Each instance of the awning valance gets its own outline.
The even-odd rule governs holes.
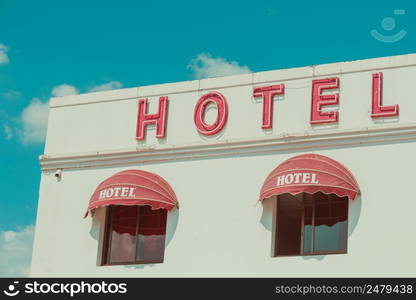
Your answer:
[[[271,196],[287,193],[294,195],[304,192],[311,194],[318,192],[329,194],[335,194],[340,197],[347,197],[351,200],[355,198],[359,190],[358,184],[349,170],[338,162],[325,156],[314,154],[303,154],[291,158],[285,161],[272,171],[266,179],[260,193],[259,202]]]
[[[125,170],[112,176],[100,183],[91,197],[85,217],[87,216],[90,211],[98,207],[112,205],[149,205],[153,209],[163,209],[170,210],[179,205],[175,194],[169,184],[161,177],[155,174],[141,170]]]

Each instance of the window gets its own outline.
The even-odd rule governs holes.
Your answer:
[[[118,206],[108,206],[102,249],[101,265],[134,264],[155,263],[159,263],[163,262],[165,242],[166,226],[167,213],[165,209],[152,210],[150,206],[128,206],[118,205]]]
[[[348,212],[348,197],[339,197],[333,194],[327,195],[322,193],[310,194],[303,193],[295,196],[289,194],[277,195],[276,206],[274,238],[274,256],[313,255],[343,253],[347,253]]]

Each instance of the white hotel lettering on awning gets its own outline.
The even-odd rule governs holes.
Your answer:
[[[113,188],[108,188],[101,191],[100,191],[99,195],[99,199],[102,199],[116,197],[135,197],[134,190],[135,192],[136,188],[126,187],[115,187]]]
[[[277,186],[292,184],[318,184],[317,175],[316,173],[291,173],[283,175],[277,177]]]

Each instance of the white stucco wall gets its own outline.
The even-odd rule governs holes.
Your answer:
[[[54,178],[52,165],[42,173],[31,276],[127,276],[138,277],[203,276],[268,276],[273,277],[304,276],[416,276],[416,238],[413,232],[416,227],[416,204],[413,198],[415,135],[403,132],[400,140],[395,140],[392,133],[385,142],[372,143],[370,138],[355,138],[354,142],[339,145],[336,132],[368,127],[370,131],[374,128],[412,126],[416,120],[416,102],[412,91],[416,74],[416,54],[395,57],[251,74],[58,98],[52,99],[45,152],[47,158],[105,151],[109,153],[120,149],[134,151],[151,147],[155,153],[161,149],[265,138],[274,139],[283,134],[311,134],[315,132],[335,132],[330,142],[320,142],[308,149],[281,150],[235,155],[225,149],[225,156],[185,159],[174,155],[164,162],[130,163],[120,164],[116,159],[111,166],[95,166],[92,162],[88,167],[78,168],[75,163],[64,164],[61,181]],[[321,257],[270,257],[271,239],[271,228],[267,228],[262,205],[256,203],[264,179],[278,164],[295,155],[303,153],[317,153],[333,158],[346,166],[355,176],[360,186],[361,195],[350,203],[349,222],[348,253]],[[128,266],[96,266],[98,243],[92,217],[82,218],[91,195],[100,182],[117,172],[130,168],[142,169],[162,176],[174,189],[181,208],[169,214],[167,245],[163,264]],[[311,79],[340,76],[339,124],[312,128],[309,124]],[[229,107],[229,120],[223,131],[215,137],[203,137],[198,134],[193,123],[194,106],[199,97],[210,90],[219,91],[226,96]],[[167,138],[158,142],[154,137],[154,128],[148,128],[146,142],[136,142],[137,98],[148,96],[154,111],[158,95],[168,95],[170,99]],[[253,86],[286,83],[285,97],[275,100],[274,129],[266,132],[261,129],[262,102],[251,97]],[[371,74],[376,71],[384,74],[384,105],[400,104],[400,117],[393,120],[372,120],[369,115],[371,108]]]

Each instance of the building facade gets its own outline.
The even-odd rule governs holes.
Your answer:
[[[413,192],[416,145],[416,103],[413,89],[416,76],[416,54],[398,56],[263,72],[62,97],[51,99],[45,152],[40,158],[42,171],[31,276],[50,277],[58,276],[107,277],[295,277],[416,276],[415,202]]]

